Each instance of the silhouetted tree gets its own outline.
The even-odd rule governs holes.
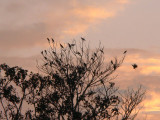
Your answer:
[[[137,91],[128,91],[126,95],[119,94],[118,89],[113,81],[116,77],[111,76],[123,62],[126,52],[124,52],[123,57],[119,60],[116,58],[105,64],[104,51],[100,45],[94,52],[85,44],[85,39],[81,37],[81,41],[79,47],[75,40],[71,43],[65,44],[58,44],[52,39],[47,38],[51,49],[42,51],[41,53],[43,57],[43,63],[37,67],[42,71],[44,75],[29,73],[25,70],[19,67],[10,67],[5,64],[0,65],[0,69],[4,72],[4,77],[0,77],[0,93],[1,113],[0,115],[1,119],[12,119],[19,120],[17,119],[50,120],[93,120],[99,120],[105,119],[109,120],[114,119],[118,119],[127,120],[136,116],[138,112],[134,112],[135,108],[141,103],[144,97],[144,93],[140,87]],[[24,105],[25,107],[28,103],[28,110],[24,110]]]
[[[1,72],[0,85],[0,101],[1,119],[7,119],[5,120],[13,119],[11,120],[25,119],[25,114],[28,116],[31,111],[22,111],[22,105],[24,108],[24,104],[28,103],[27,102],[32,104],[32,105],[36,104],[32,101],[37,101],[32,99],[35,99],[35,96],[34,92],[38,87],[38,83],[45,79],[40,79],[40,75],[31,73],[29,74],[28,75],[28,71],[21,68],[17,66],[15,67],[9,67],[9,66],[5,64],[1,64],[0,67]]]
[[[119,60],[116,58],[107,64],[104,63],[104,52],[103,47],[99,46],[95,51],[91,51],[89,47],[85,43],[86,39],[82,38],[79,46],[77,45],[76,41],[64,45],[55,43],[55,41],[48,38],[48,41],[50,46],[50,50],[45,50],[41,52],[43,57],[43,64],[38,67],[43,72],[48,76],[51,83],[46,89],[46,96],[42,97],[43,102],[37,104],[45,104],[43,103],[45,100],[46,108],[42,111],[36,111],[42,116],[46,115],[51,117],[49,118],[60,119],[115,119],[121,116],[121,119],[126,120],[130,118],[133,111],[142,100],[144,96],[144,92],[140,89],[135,92],[129,93],[130,97],[125,98],[118,94],[118,88],[115,87],[115,83],[113,81],[114,77],[110,75],[112,75],[123,62],[127,51],[123,52],[123,57]],[[48,108],[50,112],[44,113]]]

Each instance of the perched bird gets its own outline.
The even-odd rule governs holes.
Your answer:
[[[52,37],[52,42],[54,42],[54,39]]]
[[[126,54],[127,53],[127,49],[126,52],[125,50],[123,54]]]
[[[116,65],[118,64],[113,64],[114,71],[115,70],[116,70],[118,66]]]
[[[45,54],[47,54],[47,50],[43,50],[45,51]]]
[[[111,64],[113,64],[113,61],[111,59]]]
[[[75,46],[75,44],[71,44],[71,46]]]
[[[64,48],[62,44],[60,44],[61,48]]]
[[[100,49],[101,53],[103,53],[104,55],[104,53],[103,49]]]
[[[90,59],[94,61],[94,58],[93,57]]]
[[[44,56],[44,59],[47,60],[47,57]]]
[[[50,39],[48,37],[47,39],[50,44]]]
[[[85,41],[85,38],[81,37],[82,40]]]
[[[47,66],[48,64],[49,63],[45,63],[44,66]]]
[[[81,56],[80,52],[77,52],[75,53]]]
[[[111,88],[112,87],[116,84],[113,82],[109,82]]]
[[[97,55],[98,54],[94,53],[95,57],[97,57]]]
[[[56,55],[56,52],[52,51],[53,54]]]
[[[71,49],[71,44],[68,43],[69,48]]]
[[[132,64],[133,69],[135,69],[139,66],[137,64]]]
[[[111,59],[111,63],[113,66],[114,70],[116,70],[118,66],[117,65],[115,62],[114,64],[112,60]]]

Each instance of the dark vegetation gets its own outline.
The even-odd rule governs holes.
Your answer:
[[[116,78],[112,75],[122,63],[126,55],[126,50],[123,54],[123,57],[119,60],[116,58],[107,63],[104,62],[104,52],[102,47],[100,45],[95,51],[91,51],[88,46],[86,46],[84,38],[81,38],[80,44],[77,44],[76,41],[64,45],[62,44],[58,44],[52,39],[48,39],[49,44],[50,46],[49,50],[45,50],[41,52],[43,59],[43,63],[37,67],[43,72],[43,75],[33,73],[23,69],[17,66],[15,67],[10,67],[6,64],[1,64],[0,67],[2,76],[0,79],[0,118],[3,119],[10,120],[8,119],[17,120],[25,119],[32,120],[104,120],[123,120],[134,119],[138,112],[136,109],[142,101],[144,97],[145,92],[140,87],[137,91],[131,90],[126,90],[125,94],[118,89],[113,81]]]

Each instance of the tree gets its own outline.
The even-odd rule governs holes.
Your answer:
[[[52,39],[47,38],[51,49],[42,51],[41,53],[43,57],[43,63],[37,67],[43,72],[44,76],[37,74],[29,73],[21,68],[17,67],[13,67],[11,68],[5,64],[2,64],[0,68],[5,72],[5,78],[1,79],[0,88],[1,92],[1,105],[3,109],[1,116],[7,119],[44,119],[48,120],[52,119],[63,120],[69,119],[70,120],[88,120],[105,119],[109,120],[114,119],[119,119],[126,120],[132,117],[133,118],[136,116],[137,112],[132,116],[131,116],[136,107],[141,103],[144,97],[144,92],[141,88],[136,91],[128,92],[128,96],[124,96],[118,93],[118,89],[113,81],[116,78],[112,75],[123,62],[127,52],[124,53],[122,58],[119,60],[116,58],[105,65],[104,51],[103,47],[99,46],[95,51],[91,51],[91,50],[85,43],[85,39],[81,37],[81,41],[79,47],[75,40],[71,43],[65,44],[58,44]],[[26,104],[27,102],[31,106],[29,110],[22,112],[22,106]],[[18,86],[21,91],[21,96],[15,93]],[[3,101],[7,101],[4,105]]]

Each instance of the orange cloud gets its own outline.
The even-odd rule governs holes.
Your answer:
[[[139,85],[141,84],[146,90],[146,95],[145,99],[142,103],[143,107],[140,111],[136,119],[144,119],[146,118],[148,120],[159,120],[160,114],[160,102],[159,104],[160,98],[160,86],[159,88],[160,80],[160,55],[156,53],[153,53],[142,50],[130,49],[128,49],[128,52],[125,59],[123,64],[122,65],[117,71],[116,73],[118,76],[115,80],[116,85],[119,86],[120,90],[123,89],[132,88],[136,88],[138,84]],[[110,54],[109,57],[108,57],[106,53],[105,59],[106,58],[111,58],[110,57],[111,56],[116,56],[119,58],[121,57],[123,50],[119,49],[115,50],[113,49],[111,50],[106,50]],[[138,64],[138,68],[137,69],[133,69],[131,64],[134,64],[132,63],[136,63]]]
[[[7,51],[12,50],[10,49],[17,48],[21,49],[25,48],[29,48],[31,44],[35,47],[36,46],[43,47],[47,46],[45,41],[46,37],[54,37],[56,40],[61,41],[72,35],[72,39],[77,35],[83,34],[85,32],[92,26],[99,23],[103,20],[116,16],[119,11],[127,4],[126,0],[114,0],[97,2],[88,0],[84,1],[71,0],[60,2],[62,1],[52,1],[44,2],[43,0],[35,1],[34,6],[32,3],[23,1],[24,2],[19,2],[16,0],[13,2],[6,2],[1,9],[3,17],[0,24],[1,25],[0,38],[4,41],[1,41],[0,47]],[[10,13],[12,9],[13,14]],[[14,22],[14,25],[11,24]]]
[[[75,25],[69,25],[72,27],[66,28],[67,29],[63,30],[63,33],[71,35],[76,35],[85,31],[86,29],[87,31],[88,26],[87,26],[83,24],[77,24]]]
[[[69,21],[65,22],[68,26],[64,31],[63,29],[63,33],[71,35],[76,35],[80,33],[82,33],[87,30],[89,26],[93,23],[95,23],[99,20],[108,18],[109,17],[113,17],[114,15],[115,14],[111,12],[107,12],[105,9],[101,8],[91,7],[86,7],[84,8],[77,8],[72,11],[71,10],[71,14],[73,14],[73,16],[77,19],[75,23],[75,21]]]
[[[160,65],[156,66],[158,65],[153,65],[155,66],[144,66],[142,70],[141,69],[141,74],[147,75],[152,74],[160,74]]]
[[[148,53],[148,54],[144,51],[131,51],[127,56],[123,65],[120,67],[119,72],[120,75],[119,80],[119,85],[124,87],[128,86],[132,86],[133,88],[138,84],[142,84],[146,89],[147,90],[146,97],[142,104],[144,106],[138,116],[139,119],[145,118],[146,116],[147,120],[158,120],[159,117],[156,116],[160,115],[160,102],[159,104],[160,98],[160,92],[159,94],[160,86],[159,88],[160,80],[160,60],[159,55],[155,55],[154,53]],[[132,63],[136,63],[138,64],[138,68],[136,70],[132,69],[131,65]]]
[[[131,66],[131,64],[135,63],[138,64],[138,68],[139,74],[148,75],[153,75],[160,74],[160,58],[156,56],[155,57],[153,56],[143,57],[145,56],[139,53],[134,53],[132,54],[127,55],[126,59],[125,64],[127,64]]]
[[[160,111],[160,102],[159,104],[160,98],[160,94],[157,93],[153,91],[146,92],[148,93],[146,94],[150,95],[151,99],[146,99],[144,102],[144,110],[147,112],[156,111]]]
[[[129,0],[117,0],[118,3],[125,4],[129,3]]]
[[[104,2],[104,3],[100,5],[92,4],[85,4],[80,2],[74,1],[73,3],[71,2],[72,9],[60,10],[61,15],[58,15],[63,21],[61,24],[62,26],[63,24],[62,34],[63,36],[68,35],[77,36],[75,35],[81,34],[86,31],[89,27],[93,25],[101,22],[101,20],[104,20],[113,17],[123,8],[125,7],[123,6],[129,2],[128,0],[115,0],[108,2]],[[58,24],[62,21],[61,20],[57,20],[57,18],[55,22]],[[55,17],[54,16],[51,17],[54,17],[51,19],[55,19],[57,16],[57,13]],[[52,14],[51,10],[50,12],[51,13],[51,16]]]
[[[73,13],[78,16],[78,17],[87,19],[91,20],[91,22],[97,19],[104,19],[109,17],[113,17],[114,15],[114,13],[113,12],[105,11],[107,10],[103,8],[89,7],[91,6],[84,8],[80,8],[73,10]]]

